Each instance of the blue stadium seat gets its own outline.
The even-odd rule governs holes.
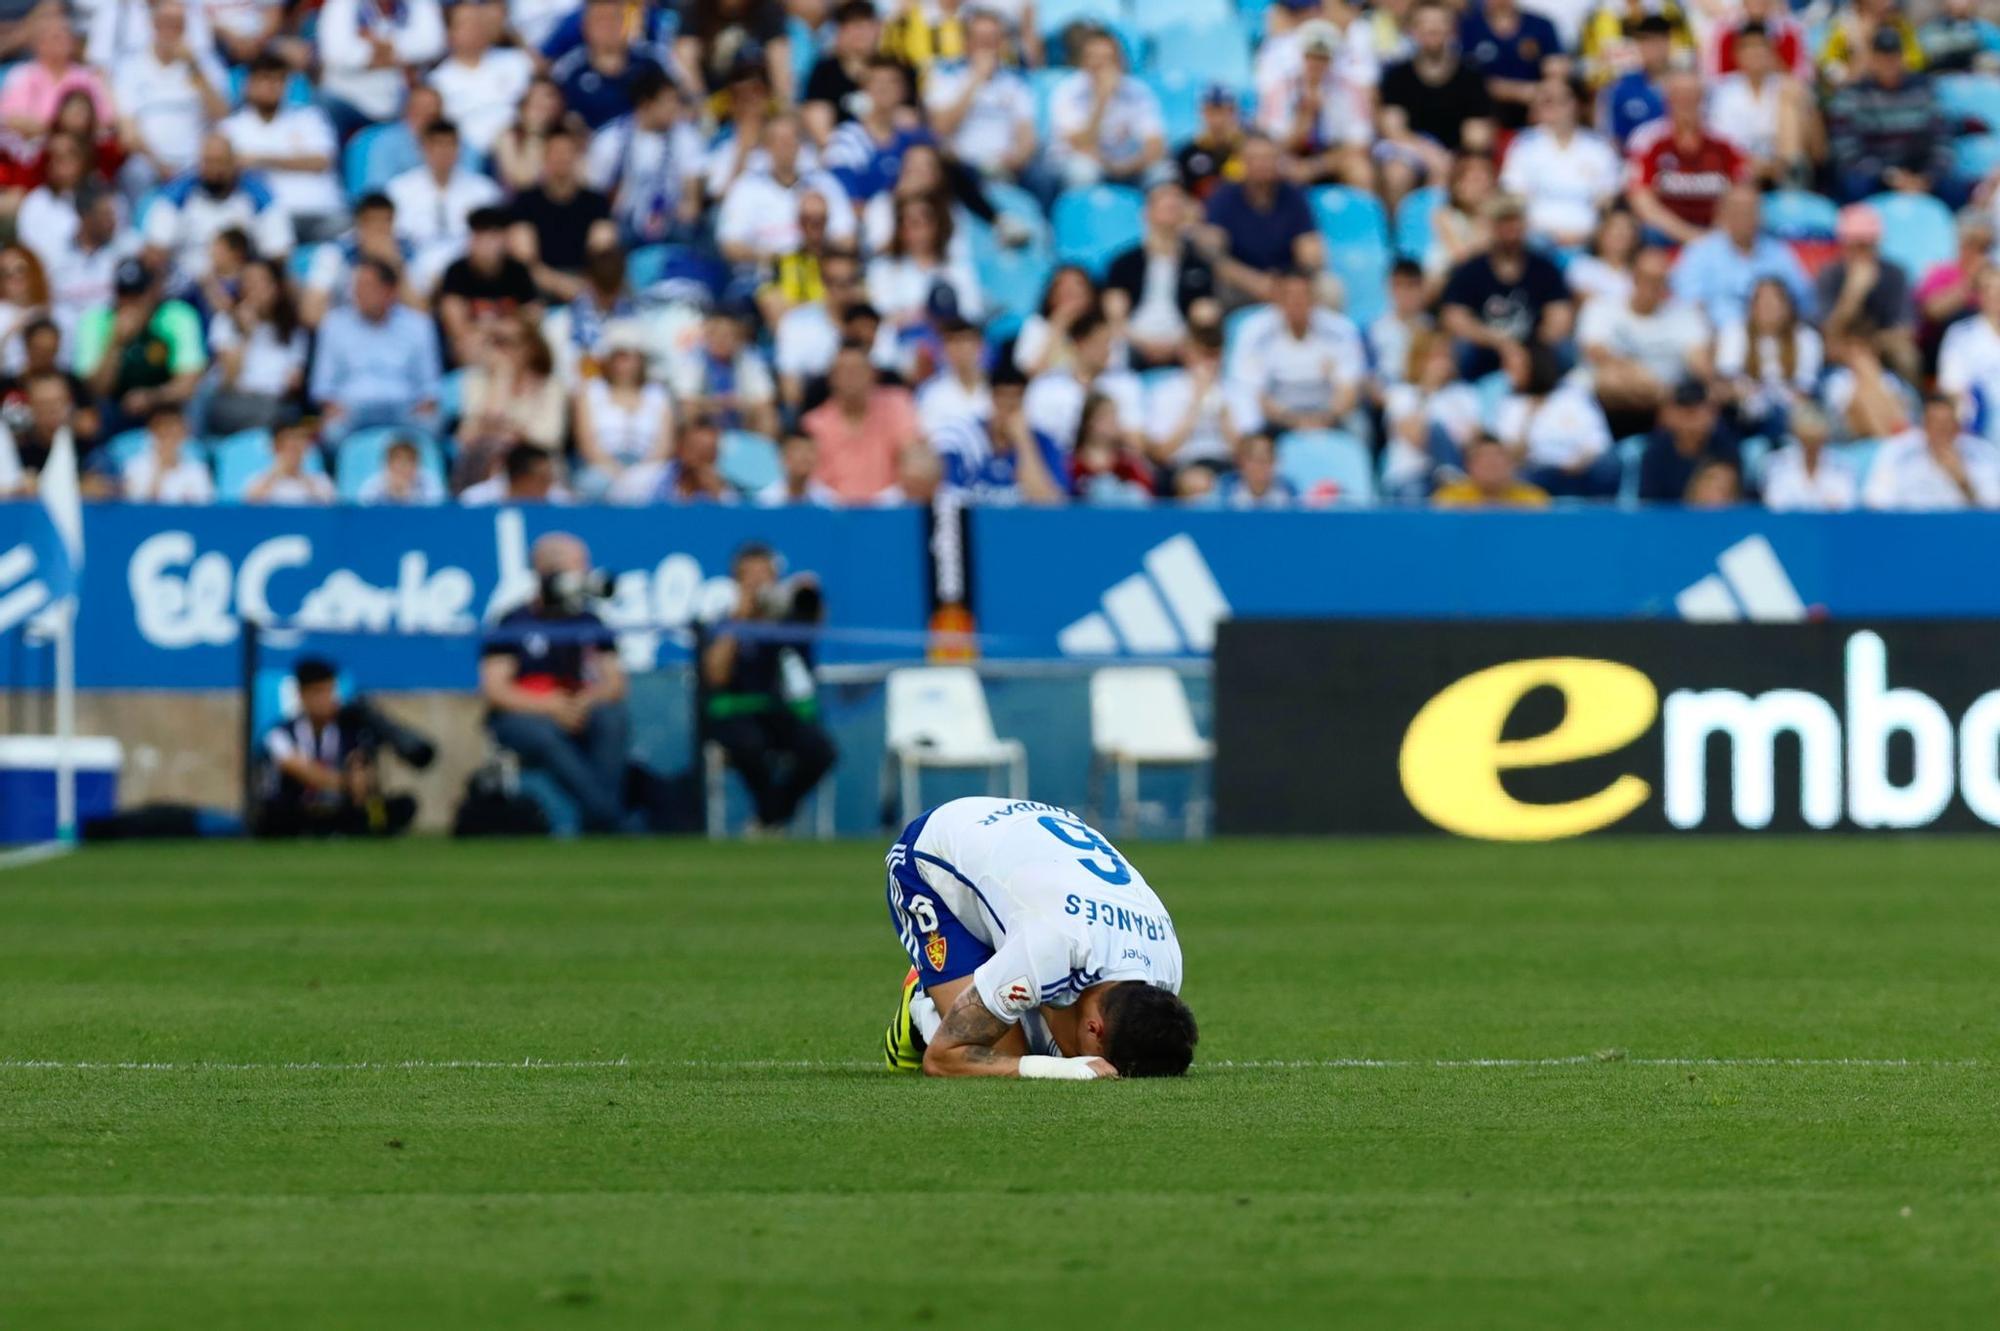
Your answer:
[[[1185,71],[1170,68],[1150,70],[1141,76],[1160,102],[1169,148],[1177,148],[1191,140],[1201,127],[1201,97],[1204,87],[1201,81]]]
[[[1445,191],[1439,186],[1429,186],[1412,191],[1399,202],[1395,217],[1395,250],[1401,256],[1421,263],[1429,253],[1434,237],[1434,214],[1445,199]]]
[[[1881,441],[1872,439],[1855,441],[1831,446],[1833,453],[1846,461],[1852,470],[1858,483],[1865,485],[1869,472],[1881,448]]]
[[[1236,346],[1241,334],[1241,329],[1247,320],[1269,306],[1261,305],[1246,305],[1232,311],[1224,317],[1223,325],[1225,365],[1232,364]]]
[[[1213,27],[1238,22],[1235,6],[1227,0],[1146,0],[1134,4],[1133,27],[1140,35],[1149,36],[1173,27]]]
[[[104,455],[115,472],[147,448],[147,431],[143,428],[135,428],[121,432],[110,439],[104,446]],[[190,439],[184,446],[185,455],[207,464],[211,462],[209,447],[199,440]]]
[[[1075,71],[1065,68],[1045,68],[1031,71],[1027,75],[1034,103],[1035,123],[1038,140],[1046,145],[1051,139],[1051,125],[1050,106],[1054,89]]]
[[[1990,74],[1963,74],[1940,77],[1933,82],[1941,106],[1948,116],[1956,119],[1977,121],[1988,132],[2000,131],[2000,82]]]
[[[1963,136],[1954,142],[1954,162],[1957,173],[1961,179],[1969,181],[1983,180],[2000,167],[2000,132]]]
[[[662,244],[654,244],[632,249],[627,253],[627,276],[632,290],[642,292],[659,280],[678,247]]]
[[[1839,207],[1830,199],[1814,193],[1798,190],[1777,190],[1763,197],[1763,228],[1768,234],[1787,241],[1828,240],[1833,238]]]
[[[1302,431],[1285,434],[1276,442],[1276,469],[1307,502],[1334,503],[1350,506],[1369,506],[1376,502],[1376,479],[1368,448],[1356,437],[1339,431]]]
[[[1017,186],[991,181],[986,186],[988,197],[999,212],[1022,222],[1034,233],[1028,244],[1018,247],[1002,246],[989,227],[975,220],[968,230],[979,282],[990,313],[989,335],[1019,322],[1037,309],[1055,261],[1051,228],[1034,196]]]
[[[448,485],[444,450],[438,441],[423,431],[396,427],[377,427],[357,431],[341,440],[336,451],[336,489],[341,500],[351,502],[357,499],[363,484],[380,470],[382,458],[392,440],[405,437],[415,444],[419,453],[419,464],[442,485]]]
[[[462,367],[446,373],[440,380],[438,397],[439,405],[439,418],[441,422],[456,421],[462,414],[464,385],[468,370]]]
[[[719,469],[724,479],[740,490],[751,493],[761,490],[780,478],[781,472],[778,443],[762,435],[742,430],[731,430],[724,433],[720,443]]]
[[[1956,222],[1951,210],[1933,196],[1886,191],[1867,200],[1881,216],[1883,224],[1882,254],[1903,267],[1913,285],[1934,265],[1951,260],[1957,251]]]
[[[1374,196],[1341,185],[1314,190],[1310,197],[1315,220],[1327,244],[1329,267],[1341,278],[1346,290],[1346,314],[1364,329],[1387,309],[1387,278],[1392,259],[1389,249],[1387,224],[1383,208]]]
[[[210,442],[214,464],[218,499],[229,502],[240,501],[249,483],[270,466],[273,459],[271,431],[258,429],[244,431]],[[325,470],[319,451],[315,449],[307,454],[305,469],[309,473],[323,475]]]
[[[316,105],[317,89],[304,73],[294,71],[288,76],[282,104],[291,107],[302,107]],[[234,66],[227,70],[225,96],[231,108],[241,108],[244,100],[244,88],[248,75],[247,66]]]
[[[1743,440],[1739,445],[1739,454],[1741,466],[1741,479],[1745,488],[1753,491],[1761,489],[1768,469],[1769,460],[1774,448],[1771,440],[1760,435]]]
[[[388,174],[387,166],[377,160],[376,149],[384,134],[395,126],[388,124],[375,124],[361,129],[348,142],[343,153],[342,168],[345,187],[350,198],[357,200],[366,194],[380,190],[387,184]]]
[[[1642,461],[1647,442],[1647,435],[1635,435],[1621,440],[1614,444],[1613,448],[1621,467],[1617,501],[1621,506],[1634,507],[1639,503],[1639,481]]]
[[[1103,185],[1066,192],[1057,199],[1053,214],[1058,261],[1082,265],[1100,280],[1111,259],[1138,242],[1143,233],[1143,197],[1135,190],[1118,186]]]
[[[1044,0],[1037,7],[1036,17],[1041,31],[1047,36],[1056,37],[1073,25],[1080,23],[1116,31],[1126,25],[1126,17],[1119,0]],[[1050,58],[1057,58],[1060,53],[1052,52]]]
[[[288,257],[287,271],[294,282],[302,282],[310,271],[320,245],[316,243],[297,244]]]
[[[1154,68],[1182,70],[1202,84],[1219,83],[1246,92],[1253,83],[1252,58],[1248,38],[1241,24],[1232,21],[1221,25],[1177,26],[1164,29],[1155,35],[1152,62]]]

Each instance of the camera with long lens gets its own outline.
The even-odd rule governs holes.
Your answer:
[[[413,769],[426,769],[436,758],[436,746],[428,736],[395,720],[364,697],[343,705],[337,723],[353,737],[357,750],[371,756],[386,748]]]
[[[824,609],[823,595],[817,578],[810,574],[798,574],[775,583],[760,593],[756,602],[760,618],[782,623],[813,624],[822,621]]]
[[[583,570],[559,570],[544,574],[541,579],[540,598],[544,612],[562,615],[576,615],[584,613],[592,602],[606,600],[613,594],[613,581],[610,573],[599,569]]]

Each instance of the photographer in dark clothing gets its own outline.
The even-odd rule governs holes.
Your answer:
[[[755,831],[777,831],[788,825],[802,800],[832,768],[837,756],[832,740],[818,723],[812,676],[813,644],[810,631],[824,616],[818,579],[807,573],[780,580],[778,555],[768,546],[753,542],[739,549],[731,565],[738,596],[730,619],[713,629],[701,655],[705,736],[720,745],[752,794],[756,812]]]
[[[293,669],[301,703],[298,716],[274,726],[264,735],[262,797],[252,824],[259,836],[273,837],[398,835],[409,827],[418,809],[414,797],[382,793],[377,759],[385,747],[415,768],[427,767],[436,754],[429,740],[387,718],[365,699],[341,704],[334,665],[320,658],[302,658]]]

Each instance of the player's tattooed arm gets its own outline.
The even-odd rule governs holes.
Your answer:
[[[1013,1027],[991,1012],[981,998],[976,985],[968,984],[956,999],[927,1048],[922,1070],[930,1076],[1018,1076],[1019,1057],[998,1052],[995,1047]]]

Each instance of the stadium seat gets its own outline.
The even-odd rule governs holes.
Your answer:
[[[720,444],[719,469],[724,479],[737,488],[748,493],[754,493],[765,488],[780,478],[781,469],[778,443],[764,436],[750,431],[730,430],[723,433]]]
[[[444,450],[438,441],[423,431],[398,427],[377,427],[357,431],[341,440],[336,449],[336,489],[340,500],[354,502],[366,481],[380,470],[382,458],[392,440],[405,437],[415,444],[419,453],[419,464],[443,486],[448,484]]]
[[[1234,310],[1224,317],[1223,324],[1224,348],[1224,365],[1233,365],[1235,352],[1244,324],[1260,311],[1269,307],[1265,305],[1247,305]]]
[[[1371,195],[1343,186],[1331,186],[1313,191],[1310,196],[1314,217],[1327,244],[1329,268],[1340,277],[1346,291],[1346,312],[1363,330],[1387,308],[1387,281],[1391,260],[1386,219],[1380,202]]]
[[[1197,28],[1227,25],[1238,21],[1234,6],[1227,0],[1145,0],[1134,4],[1133,28],[1137,33],[1149,37],[1172,27],[1188,27]]]
[[[1030,71],[1027,76],[1033,99],[1037,139],[1046,145],[1051,139],[1051,100],[1055,87],[1073,73],[1071,69],[1057,67]]]
[[[310,272],[314,260],[321,246],[315,242],[296,245],[288,257],[287,268],[289,275],[294,282],[303,282]]]
[[[1958,138],[1954,144],[1954,156],[1955,168],[1961,179],[1969,181],[1983,180],[2000,167],[2000,133],[1984,133]]]
[[[440,422],[456,421],[462,414],[464,391],[467,370],[462,367],[446,373],[440,380],[438,397]]]
[[[627,255],[627,275],[632,291],[644,291],[662,278],[678,247],[662,244],[654,244],[631,249]]]
[[[1763,196],[1763,229],[1771,235],[1786,241],[1831,240],[1834,234],[1839,207],[1830,199],[1812,192],[1797,190],[1779,190]]]
[[[1249,90],[1253,82],[1252,58],[1248,38],[1241,24],[1232,21],[1220,25],[1176,26],[1163,29],[1154,35],[1152,63],[1154,68],[1182,70],[1200,84],[1219,83],[1241,91]]]
[[[2000,132],[2000,82],[1989,73],[1944,76],[1936,79],[1933,84],[1940,104],[1947,116],[1959,121],[1975,121],[1985,132]]]
[[[1176,148],[1190,141],[1199,130],[1201,121],[1200,101],[1204,86],[1198,79],[1184,71],[1173,69],[1151,69],[1142,74],[1142,78],[1154,93],[1160,104],[1169,148]]]
[[[375,146],[390,125],[378,124],[364,127],[348,141],[343,152],[342,164],[345,189],[350,199],[357,200],[369,193],[379,190],[387,183],[385,170],[378,170],[372,160]]]
[[[1104,185],[1066,192],[1057,199],[1053,213],[1058,259],[1060,263],[1081,265],[1100,281],[1111,259],[1138,242],[1143,233],[1143,197],[1135,190],[1118,186]]]
[[[1868,202],[1881,216],[1883,224],[1882,255],[1902,266],[1914,286],[1933,265],[1951,260],[1957,252],[1956,220],[1948,206],[1932,196],[1897,192],[1886,192],[1872,197]]]
[[[1094,788],[1099,784],[1103,768],[1108,765],[1117,774],[1119,819],[1122,835],[1132,835],[1136,829],[1140,769],[1145,766],[1199,766],[1214,758],[1214,745],[1199,735],[1185,688],[1176,672],[1167,666],[1103,668],[1092,674],[1090,689]],[[1201,800],[1189,798],[1184,811],[1188,837],[1201,836],[1206,814]]]
[[[1617,441],[1613,447],[1621,466],[1617,502],[1623,507],[1636,507],[1639,502],[1639,483],[1642,460],[1647,443],[1647,435],[1636,435]]]
[[[979,282],[991,316],[989,336],[998,335],[1010,325],[1016,326],[1038,307],[1054,263],[1053,241],[1048,221],[1034,197],[1020,187],[997,182],[986,183],[987,196],[999,212],[1024,223],[1033,234],[1027,244],[1016,247],[1004,246],[993,234],[991,228],[975,220],[968,230]]]
[[[1831,446],[1833,453],[1846,461],[1852,470],[1858,484],[1865,486],[1869,473],[1881,447],[1881,440],[1868,439],[1848,442]]]
[[[1399,203],[1395,217],[1395,248],[1398,256],[1422,263],[1429,253],[1434,237],[1434,215],[1445,199],[1445,192],[1441,187],[1429,186],[1411,192]]]
[[[1115,31],[1126,25],[1126,18],[1119,0],[1044,0],[1037,7],[1036,18],[1042,32],[1048,37],[1058,37],[1070,27],[1079,23]]]
[[[104,446],[104,454],[114,471],[119,470],[147,447],[147,431],[143,428],[134,428],[115,435]],[[211,462],[209,447],[198,440],[190,439],[184,446],[185,455],[207,464]]]
[[[213,441],[209,445],[214,465],[218,498],[227,502],[240,502],[249,483],[270,466],[273,459],[271,431],[254,428]],[[325,475],[325,465],[318,449],[313,449],[306,456],[305,469],[310,474]]]
[[[1369,506],[1376,501],[1376,480],[1368,448],[1355,436],[1337,431],[1300,431],[1286,434],[1277,441],[1277,471],[1308,505]]]
[[[995,732],[981,679],[971,667],[962,666],[904,668],[889,672],[886,682],[886,763],[897,771],[903,822],[907,823],[921,811],[921,777],[923,768],[1006,770],[1008,796],[1016,800],[1026,797],[1027,757],[1025,745],[1017,739],[1001,739]]]
[[[1774,450],[1771,439],[1760,436],[1745,439],[1739,444],[1740,478],[1745,490],[1756,491],[1761,489],[1766,475],[1771,454]]]

